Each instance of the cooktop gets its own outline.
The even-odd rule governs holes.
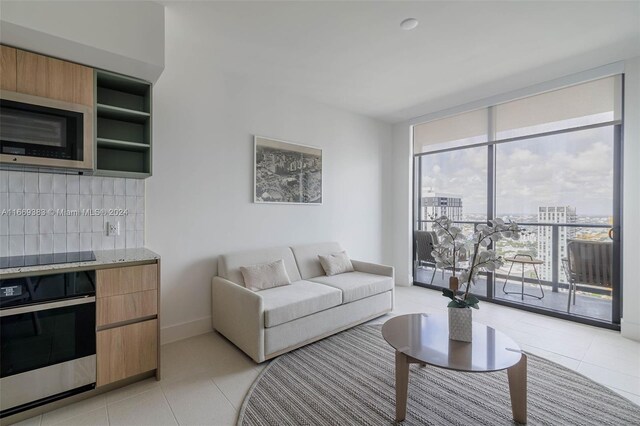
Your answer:
[[[18,256],[0,257],[0,269],[33,266],[67,263],[73,263],[93,261],[97,260],[93,251],[78,251],[76,252],[68,252],[47,254],[29,255]]]

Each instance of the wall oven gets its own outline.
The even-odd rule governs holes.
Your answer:
[[[6,168],[30,166],[37,168],[58,168],[80,170],[93,170],[93,111],[89,106],[8,91],[0,91],[0,163]]]
[[[78,393],[95,388],[96,378],[95,271],[78,271],[46,275],[0,279],[0,362],[1,366],[0,383],[0,418],[4,417]]]

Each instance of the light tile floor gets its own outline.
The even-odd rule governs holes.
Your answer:
[[[150,379],[28,419],[21,425],[177,425],[234,425],[238,410],[248,389],[266,364],[257,365],[217,333],[209,333],[162,346],[163,379],[160,383]],[[527,351],[552,360],[587,376],[640,405],[640,343],[622,338],[619,333],[483,302],[478,311],[474,311],[474,319],[492,326],[510,335]],[[415,312],[444,313],[446,304],[439,292],[418,287],[398,287],[396,293],[396,308],[392,314],[376,319],[371,323],[383,323],[392,315]]]

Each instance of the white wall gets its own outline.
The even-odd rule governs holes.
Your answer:
[[[397,284],[411,285],[412,277],[412,264],[405,259],[412,259],[412,238],[411,225],[407,226],[407,220],[411,220],[412,192],[406,190],[407,181],[411,186],[412,172],[412,149],[410,139],[410,128],[412,124],[490,105],[545,90],[612,73],[625,72],[625,101],[623,201],[623,304],[622,335],[640,341],[640,310],[636,307],[640,301],[640,288],[636,266],[640,260],[640,224],[638,220],[640,208],[640,56],[627,60],[544,82],[539,82],[538,77],[530,76],[528,87],[522,86],[516,89],[512,87],[513,81],[509,81],[505,87],[511,89],[491,97],[480,99],[468,98],[470,102],[457,106],[452,106],[448,101],[444,101],[440,110],[424,111],[421,117],[395,124],[393,130],[393,140],[392,149],[394,190],[390,197],[393,205],[392,225],[386,237],[391,244],[393,254],[392,263],[396,268]],[[469,96],[482,92],[472,91]]]
[[[161,73],[164,66],[164,5],[155,2],[71,1],[11,1],[3,0],[0,4],[0,39],[2,43],[99,68],[107,69],[113,71],[155,82]]]
[[[260,86],[224,72],[214,52],[207,51],[207,42],[184,26],[180,14],[168,8],[166,19],[166,68],[154,89],[154,176],[147,180],[147,246],[162,255],[162,323],[163,343],[210,330],[211,302],[210,282],[217,269],[217,255],[232,251],[333,240],[341,242],[353,258],[381,261],[382,256],[384,164],[388,162],[391,134],[390,125]],[[253,179],[253,134],[257,134],[321,147],[324,151],[324,204],[320,206],[282,205],[262,205],[252,203]]]
[[[625,62],[625,110],[623,159],[623,227],[624,231],[623,240],[623,306],[622,335],[629,338],[640,341],[640,310],[637,306],[640,302],[640,276],[638,266],[640,262],[640,56]]]

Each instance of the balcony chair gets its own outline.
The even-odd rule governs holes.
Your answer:
[[[600,242],[585,240],[569,240],[567,244],[567,249],[568,257],[561,260],[569,285],[568,299],[567,306],[567,312],[570,312],[572,292],[574,306],[576,302],[576,289],[578,283],[593,286],[603,287],[611,291],[612,289],[612,242]]]
[[[430,282],[432,285],[437,268],[435,259],[432,254],[435,244],[437,244],[437,234],[433,231],[426,231],[416,230],[414,236],[416,255],[416,267],[429,266],[433,268],[433,273]],[[444,270],[443,272],[443,278],[444,276]]]

